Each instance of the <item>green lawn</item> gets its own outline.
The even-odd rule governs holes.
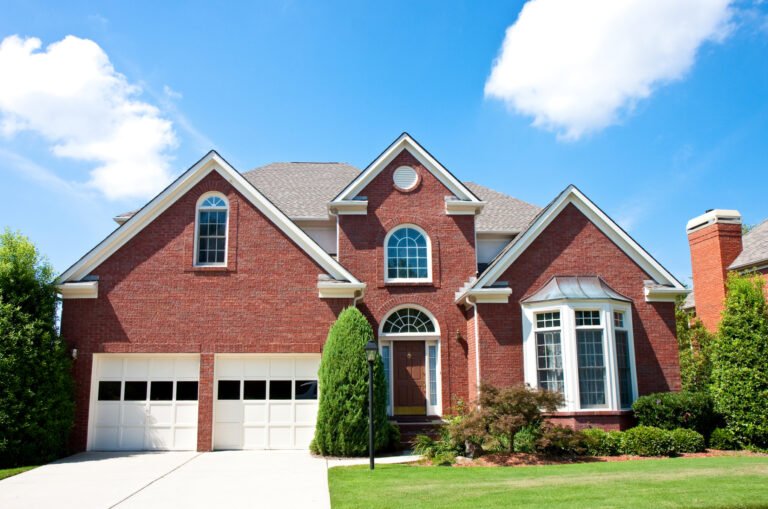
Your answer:
[[[35,466],[28,466],[26,467],[21,467],[6,469],[0,469],[0,480],[16,475],[31,469],[36,468]]]
[[[426,467],[402,465],[380,465],[372,473],[365,467],[338,467],[328,470],[332,507],[337,508],[431,508],[440,507],[463,508],[501,508],[523,506],[568,507],[630,507],[634,508],[693,507],[768,507],[768,456],[722,456],[705,458],[682,458],[574,464],[570,465],[519,467]]]

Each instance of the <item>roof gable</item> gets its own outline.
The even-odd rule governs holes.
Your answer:
[[[331,203],[337,203],[352,200],[399,154],[405,149],[410,153],[452,193],[460,200],[476,203],[481,203],[480,199],[466,186],[453,175],[426,150],[407,133],[403,133],[388,147],[335,197]]]
[[[575,186],[570,185],[538,215],[526,231],[521,234],[504,249],[491,263],[475,282],[462,293],[476,289],[490,287],[501,277],[506,270],[556,218],[564,210],[567,205],[572,204],[629,257],[658,283],[684,291],[684,286],[617,224],[591,201]]]
[[[216,152],[212,150],[191,167],[137,212],[67,270],[59,278],[59,282],[79,281],[130,240],[211,172],[216,171],[273,223],[335,279],[356,283],[360,282],[338,262],[327,253],[249,182],[222,157]]]

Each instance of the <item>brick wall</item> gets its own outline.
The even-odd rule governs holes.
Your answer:
[[[559,275],[600,276],[615,290],[631,299],[638,388],[640,394],[680,389],[680,380],[673,303],[645,303],[643,281],[650,278],[638,265],[627,256],[573,205],[568,205],[499,279],[509,282],[514,292],[508,304],[480,304],[481,374],[482,381],[500,385],[508,385],[524,382],[523,362],[521,301],[544,285],[552,276]],[[598,419],[601,426],[606,420],[606,415]]]
[[[219,175],[214,171],[96,269],[92,273],[99,276],[99,295],[97,299],[65,300],[62,314],[62,335],[79,351],[75,364],[77,413],[73,441],[75,450],[84,450],[86,443],[92,353],[201,353],[198,438],[200,451],[211,448],[213,354],[235,352],[272,353],[320,353],[328,328],[348,300],[318,299],[316,285],[317,277],[323,270]],[[196,203],[201,194],[212,190],[223,192],[230,202],[228,269],[193,269],[193,236]]]
[[[445,197],[452,194],[405,149],[358,194],[368,197],[368,213],[364,216],[343,215],[339,219],[339,261],[359,279],[369,284],[360,309],[368,316],[377,332],[380,323],[393,307],[402,304],[417,304],[427,309],[436,316],[441,332],[442,405],[444,412],[460,399],[467,400],[467,327],[465,313],[453,303],[454,293],[477,271],[474,247],[474,216],[450,216],[445,214]],[[405,223],[414,224],[424,229],[431,239],[433,282],[419,285],[384,283],[384,238],[392,228]],[[420,181],[416,188],[408,192],[399,190],[393,186],[392,173],[401,165],[410,165],[419,173]],[[462,340],[457,340],[457,332],[461,332]]]
[[[705,326],[711,331],[716,331],[722,313],[725,295],[725,284],[727,277],[727,268],[735,259],[742,250],[742,236],[740,224],[731,224],[715,223],[695,231],[688,235],[691,256],[696,310],[697,315]]]

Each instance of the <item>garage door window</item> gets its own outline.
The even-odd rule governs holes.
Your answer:
[[[188,381],[180,381],[176,383],[176,401],[198,401],[198,382]]]
[[[124,401],[145,401],[147,398],[147,381],[125,381]]]
[[[117,381],[100,381],[98,389],[98,401],[119,401],[121,396],[121,382]]]
[[[240,381],[220,380],[218,383],[218,400],[240,400]]]
[[[173,381],[152,381],[150,385],[150,401],[173,401]]]
[[[297,380],[295,383],[295,399],[300,400],[316,400],[318,393],[318,384],[316,380]]]
[[[266,400],[266,381],[262,380],[244,380],[244,400]]]
[[[269,400],[292,400],[292,382],[289,380],[271,380],[270,385]]]

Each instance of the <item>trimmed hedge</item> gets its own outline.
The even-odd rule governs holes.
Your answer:
[[[669,432],[672,439],[674,448],[677,454],[684,453],[693,453],[705,451],[705,441],[703,436],[694,430],[682,428],[678,428]]]
[[[621,453],[622,432],[618,431],[608,431],[598,428],[591,428],[581,431],[585,438],[586,453],[590,456],[615,456]]]
[[[643,456],[670,456],[675,454],[675,445],[670,432],[661,428],[649,426],[637,426],[622,433],[622,440],[621,449],[624,454]]]
[[[685,428],[694,430],[706,437],[710,435],[721,420],[714,410],[714,403],[712,398],[708,393],[696,392],[669,392],[646,395],[638,398],[632,406],[639,425],[655,427],[670,430]]]
[[[373,331],[368,321],[357,308],[349,307],[344,309],[331,327],[323,350],[319,372],[320,400],[315,435],[310,448],[316,454],[340,456],[359,456],[368,454],[368,365],[364,350],[366,343],[373,338]],[[389,449],[399,439],[398,430],[387,419],[386,412],[387,390],[382,360],[379,355],[374,365],[374,392],[375,450]]]
[[[712,449],[723,450],[738,450],[741,448],[732,433],[727,428],[716,428],[712,433],[710,437],[710,446]]]

